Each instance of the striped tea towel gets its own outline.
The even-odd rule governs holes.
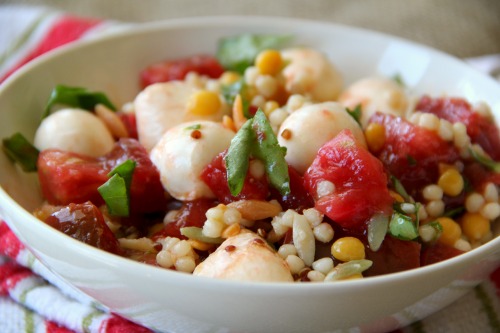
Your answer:
[[[84,332],[117,333],[152,332],[148,329],[137,325],[99,307],[93,300],[78,292],[54,275],[31,254],[6,225],[0,221],[0,333],[20,333],[43,332],[63,333]],[[126,24],[76,16],[43,7],[10,5],[12,6],[0,6],[0,82],[26,63],[40,55],[58,47],[85,38],[92,38],[127,26]],[[397,332],[410,333],[435,333],[442,332],[465,333],[500,333],[500,268],[493,273],[489,279],[446,308]]]

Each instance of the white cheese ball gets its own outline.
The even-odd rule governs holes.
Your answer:
[[[244,230],[237,235],[230,237],[219,246],[216,251],[210,254],[207,259],[198,265],[194,270],[193,275],[229,280],[263,282],[293,282],[293,278],[289,268],[285,261],[273,250],[269,246],[264,239],[252,232]]]
[[[192,83],[185,81],[172,81],[163,83],[157,83],[147,87],[137,95],[134,101],[134,107],[136,115],[139,142],[145,147],[147,151],[150,151],[168,129],[184,122],[195,120],[207,120],[220,121],[229,108],[221,98],[221,107],[217,112],[206,115],[192,114],[188,109],[188,103],[190,98],[201,89]]]
[[[209,121],[193,121],[178,125],[168,130],[150,152],[150,158],[159,171],[162,184],[173,198],[184,201],[200,198],[212,198],[214,195],[208,186],[199,178],[202,171],[214,158],[214,157],[228,148],[235,133],[227,128],[223,127],[221,123]]]
[[[367,125],[371,116],[378,111],[384,113],[396,116],[404,116],[406,112],[409,103],[408,98],[402,86],[392,79],[381,77],[369,77],[360,80],[349,86],[339,97],[339,102],[350,109],[354,109],[357,105],[361,104],[362,110],[361,122],[363,127]]]
[[[85,110],[73,108],[68,108],[57,111],[51,114],[42,121],[35,134],[34,145],[38,150],[51,149],[58,149],[90,156],[95,157],[101,156],[112,150],[115,142],[111,133],[102,121],[91,112]]]
[[[282,59],[288,64],[283,70],[283,74],[285,78],[285,89],[291,94],[298,94],[310,96],[312,100],[320,102],[327,101],[333,101],[338,97],[343,85],[343,80],[342,76],[335,66],[329,60],[326,55],[316,50],[308,48],[292,48],[281,51]]]
[[[280,145],[287,148],[285,159],[292,166],[302,175],[312,163],[317,154],[318,150],[327,142],[333,138],[344,129],[349,129],[360,144],[366,147],[366,144],[363,132],[360,126],[352,116],[348,114],[344,107],[340,104],[335,102],[326,102],[302,107],[291,114],[281,125],[278,134],[278,141]]]

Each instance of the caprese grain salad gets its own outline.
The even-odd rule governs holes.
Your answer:
[[[133,101],[118,107],[103,93],[80,87],[56,86],[49,99],[32,144],[19,132],[3,140],[3,151],[25,170],[37,172],[45,203],[33,212],[38,219],[74,238],[105,251],[151,265],[202,276],[235,280],[285,282],[326,282],[360,278],[408,270],[442,261],[473,249],[496,237],[495,222],[500,215],[500,136],[490,109],[485,103],[474,104],[455,96],[413,96],[398,77],[367,76],[347,86],[337,66],[321,51],[305,47],[293,47],[289,36],[242,35],[221,39],[216,55],[199,54],[149,65],[137,76],[142,89]]]

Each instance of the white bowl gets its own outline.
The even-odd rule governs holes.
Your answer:
[[[230,282],[193,276],[134,262],[96,249],[66,236],[34,218],[30,212],[42,202],[35,175],[24,173],[10,163],[4,154],[0,154],[0,213],[14,231],[43,263],[58,275],[115,312],[154,329],[171,332],[327,332],[354,327],[363,327],[365,332],[388,331],[422,318],[454,301],[485,278],[500,262],[500,238],[453,259],[410,271],[358,280],[319,284],[314,283],[286,284]],[[462,96],[472,102],[485,101],[491,106],[496,116],[500,116],[500,84],[468,67],[461,61],[426,47],[378,33],[331,24],[291,19],[244,17],[217,17],[175,20],[141,26],[95,41],[88,41],[56,51],[27,65],[0,87],[0,137],[4,138],[19,130],[31,140],[50,92],[56,84],[79,86],[106,92],[117,105],[132,100],[138,91],[138,72],[147,65],[163,59],[200,53],[214,53],[220,37],[248,32],[295,35],[295,44],[307,45],[325,51],[341,71],[348,83],[365,76],[377,73],[388,76],[399,74],[415,94],[442,94]]]

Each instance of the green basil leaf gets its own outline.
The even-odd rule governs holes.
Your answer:
[[[109,180],[98,188],[98,190],[105,202],[111,215],[121,216],[125,217],[129,216],[130,210],[130,189],[133,173],[137,162],[131,160],[127,160],[116,167],[108,174]]]
[[[253,126],[258,142],[257,149],[254,149],[254,152],[257,157],[264,162],[269,180],[272,186],[279,190],[281,195],[288,195],[290,192],[290,181],[288,171],[288,165],[285,159],[286,152],[286,148],[279,145],[277,138],[266,116],[260,108],[256,113],[253,119]]]
[[[112,104],[105,94],[101,92],[91,92],[84,88],[78,87],[72,87],[61,85],[57,85],[53,90],[45,108],[42,119],[48,116],[53,106],[57,104],[61,104],[92,111],[97,104],[102,104],[115,111],[116,107]]]
[[[356,120],[356,121],[361,127],[361,122],[362,108],[361,104],[359,104],[353,109],[346,108],[347,113]]]
[[[180,233],[184,236],[188,238],[192,239],[211,244],[221,244],[224,240],[224,238],[218,237],[215,238],[209,237],[203,234],[202,229],[203,228],[195,227],[182,227],[184,228],[180,228]]]
[[[395,211],[393,214],[391,219],[389,223],[389,233],[393,236],[400,239],[405,240],[414,240],[419,236],[418,232],[418,228],[412,218],[399,212]]]
[[[500,173],[500,163],[493,160],[488,156],[484,154],[479,152],[475,149],[471,147],[470,146],[469,151],[471,155],[476,161],[492,171],[496,173]]]
[[[247,92],[246,93],[247,86],[243,78],[231,84],[221,86],[221,90],[223,97],[228,104],[229,105],[233,105],[235,99],[237,95],[241,95],[243,110],[243,114],[248,120],[254,116],[249,113],[250,101],[246,98]]]
[[[406,85],[403,78],[399,72],[392,77],[392,80],[396,82],[397,84],[403,88],[407,87],[406,86]]]
[[[248,119],[231,141],[231,143],[225,158],[225,164],[226,168],[228,185],[231,193],[234,196],[238,195],[242,190],[249,166],[249,160],[253,144],[255,141],[255,134],[252,129],[252,125],[253,119]]]
[[[244,34],[241,35],[224,38],[219,41],[216,57],[225,69],[235,71],[243,74],[247,67],[252,66],[257,55],[262,51],[266,49],[277,49],[281,48],[289,42],[293,38],[288,35],[264,35]]]
[[[8,157],[15,162],[18,163],[25,172],[33,172],[37,170],[37,161],[39,152],[21,133],[17,132],[10,137],[2,139],[3,147],[2,145],[3,150]]]
[[[121,216],[125,217],[129,215],[129,202],[127,190],[125,181],[122,177],[117,174],[115,174],[105,183],[98,188],[99,193],[103,198],[106,204],[111,215]]]
[[[403,197],[403,199],[407,202],[411,202],[410,197],[409,195],[400,181],[395,176],[391,175],[390,178],[391,181],[396,192]]]

